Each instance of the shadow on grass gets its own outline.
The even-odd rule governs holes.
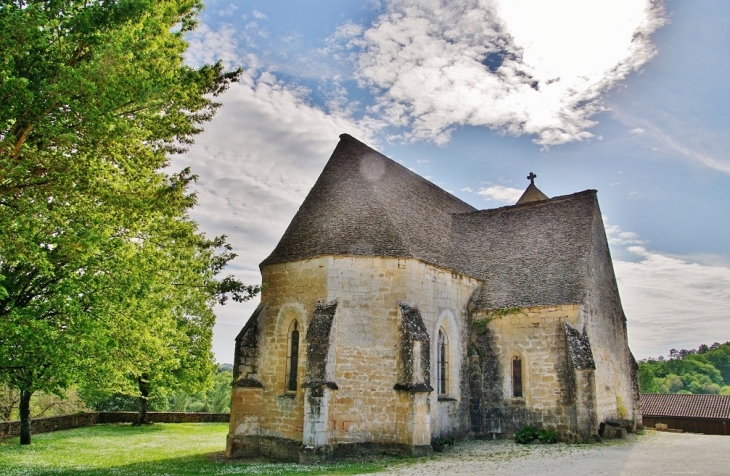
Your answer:
[[[379,472],[396,462],[403,462],[403,460],[385,459],[376,458],[372,461],[365,460],[312,465],[301,465],[293,463],[278,463],[243,460],[229,460],[220,452],[209,454],[167,459],[151,462],[145,462],[94,469],[74,468],[52,468],[45,465],[26,464],[21,468],[4,466],[0,460],[0,473],[4,475],[54,475],[58,476],[85,475],[93,476],[112,475],[119,476],[136,475],[224,475],[239,474],[287,476],[292,475],[348,475]]]
[[[129,423],[106,423],[88,427],[72,428],[56,430],[51,432],[37,433],[32,433],[32,441],[31,446],[36,445],[39,439],[43,440],[49,435],[63,435],[72,432],[76,435],[88,435],[96,437],[113,438],[126,438],[130,436],[156,433],[162,431],[164,428],[158,425],[152,425],[134,426]],[[19,437],[8,438],[0,439],[0,445],[19,445]],[[58,439],[51,436],[51,442]]]

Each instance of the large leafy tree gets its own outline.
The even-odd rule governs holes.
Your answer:
[[[224,91],[241,71],[225,72],[219,63],[195,69],[184,65],[185,34],[193,28],[201,3],[197,0],[0,0],[0,379],[20,391],[21,444],[30,443],[29,400],[34,391],[55,392],[89,375],[89,369],[108,366],[109,359],[128,357],[113,350],[125,347],[118,330],[125,319],[138,325],[125,327],[127,343],[145,339],[142,330],[155,335],[157,347],[163,347],[180,334],[201,332],[182,325],[194,316],[210,327],[212,299],[232,293],[235,300],[246,300],[258,291],[230,277],[220,280],[214,277],[231,257],[222,240],[205,241],[186,214],[196,199],[186,188],[195,178],[188,170],[172,175],[164,172],[170,154],[183,151],[220,105],[210,98]],[[169,288],[197,290],[187,296],[184,306],[162,308],[158,314],[166,324],[156,329],[154,303],[172,295]],[[157,264],[153,273],[141,274],[148,259]],[[174,319],[184,330],[165,335]],[[171,359],[184,362],[183,351]]]
[[[123,285],[127,290],[123,299],[109,311],[115,316],[104,335],[104,348],[114,355],[110,360],[107,355],[92,364],[93,371],[84,383],[82,392],[87,400],[93,402],[119,394],[138,398],[139,413],[138,423],[145,423],[148,401],[154,397],[161,399],[174,391],[198,392],[209,384],[215,369],[211,350],[212,327],[215,318],[211,310],[212,304],[226,299],[226,289],[214,276],[232,256],[222,239],[208,240],[197,232],[195,223],[185,219],[159,223],[152,232],[134,244],[129,256],[122,256],[119,262],[128,268],[130,264],[133,271],[125,273]]]

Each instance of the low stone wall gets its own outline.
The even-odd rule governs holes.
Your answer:
[[[106,423],[131,423],[135,421],[137,412],[90,412],[51,417],[34,418],[31,422],[31,433],[35,434],[81,427],[86,427]],[[175,412],[147,412],[148,421],[156,423],[188,423],[211,422],[228,422],[230,417],[229,413],[197,413]],[[5,438],[19,436],[20,432],[20,421],[0,422],[0,438]]]
[[[147,417],[148,421],[156,423],[187,423],[220,422],[229,422],[230,413],[201,413],[179,412],[148,412]],[[98,418],[97,423],[131,423],[135,421],[137,416],[137,412],[97,412]]]
[[[31,433],[34,434],[74,428],[92,426],[97,423],[99,413],[83,413],[51,417],[36,418],[31,420]],[[20,432],[20,421],[9,421],[5,422],[0,422],[0,438],[19,436]]]

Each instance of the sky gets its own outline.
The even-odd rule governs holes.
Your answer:
[[[537,174],[536,185],[550,197],[596,188],[628,324],[629,344],[637,359],[667,355],[672,348],[697,348],[701,343],[730,342],[730,223],[726,204],[730,201],[730,96],[728,90],[730,39],[730,3],[712,0],[461,0],[224,1],[207,0],[198,29],[188,36],[187,64],[197,66],[219,60],[228,68],[244,68],[240,81],[218,99],[223,105],[187,153],[173,158],[172,169],[190,166],[197,175],[198,204],[192,215],[208,235],[226,235],[238,256],[227,270],[248,284],[260,282],[259,264],[273,249],[333,151],[341,133],[349,133],[480,210],[514,204],[526,186],[528,172]],[[218,305],[213,349],[219,363],[232,363],[235,338],[258,302]]]

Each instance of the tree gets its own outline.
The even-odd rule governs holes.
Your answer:
[[[713,344],[712,350],[708,350],[704,355],[708,362],[720,371],[725,385],[730,385],[730,342],[721,345],[717,343]]]
[[[105,367],[104,358],[114,358],[110,349],[121,347],[112,332],[122,309],[154,294],[152,286],[161,281],[137,282],[129,263],[140,263],[141,244],[154,239],[161,224],[183,223],[196,198],[186,190],[195,177],[187,170],[173,176],[164,172],[169,154],[183,151],[220,105],[209,98],[223,92],[241,71],[224,72],[220,63],[193,69],[183,64],[184,35],[193,28],[202,2],[193,0],[0,0],[0,379],[20,392],[21,444],[30,444],[29,400],[35,391],[60,392],[73,382],[81,380],[96,366]],[[231,253],[211,258],[197,285],[216,295],[231,292],[235,299],[245,300],[259,291],[230,277],[219,280],[209,278]]]
[[[639,362],[639,388],[642,393],[658,393],[658,388],[655,382],[655,375],[651,365],[646,362]]]
[[[670,350],[671,359],[665,360],[661,358],[655,359],[646,359],[639,363],[639,378],[641,392],[679,393],[692,394],[724,394],[728,392],[728,378],[730,374],[730,343],[721,344],[715,343],[710,346],[704,344],[699,346],[698,350]]]
[[[183,391],[176,392],[169,400],[169,410],[182,412],[186,411],[193,412],[203,412],[226,413],[230,412],[231,398],[230,386],[233,379],[233,373],[232,368],[220,365],[213,378],[212,384],[209,388],[202,392],[190,393]]]
[[[211,350],[212,329],[215,319],[212,309],[213,303],[225,301],[227,290],[214,276],[233,256],[222,239],[208,240],[197,232],[197,225],[187,219],[161,223],[146,237],[135,244],[136,250],[129,256],[135,261],[126,265],[134,269],[127,279],[135,299],[122,301],[122,307],[113,311],[116,317],[106,333],[109,341],[105,346],[114,356],[113,360],[105,359],[94,364],[96,377],[88,380],[83,392],[91,400],[105,399],[114,393],[137,397],[139,403],[137,424],[147,423],[146,414],[149,400],[165,398],[174,391],[198,392],[208,386],[215,369]],[[224,252],[217,251],[223,245]]]

